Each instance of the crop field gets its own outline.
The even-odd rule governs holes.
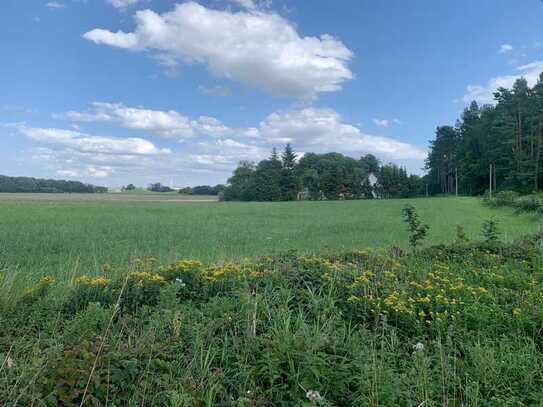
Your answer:
[[[179,202],[179,194],[56,194],[0,194],[0,269],[7,269],[13,284],[24,283],[27,277],[33,278],[47,276],[69,281],[81,274],[98,273],[104,264],[124,265],[136,258],[153,256],[162,261],[173,261],[179,258],[195,258],[204,262],[234,260],[272,254],[295,249],[305,253],[319,253],[336,250],[397,245],[405,248],[408,240],[401,214],[402,207],[409,201],[417,208],[423,221],[431,227],[426,244],[448,243],[454,240],[456,224],[462,225],[471,239],[479,237],[483,220],[493,217],[497,220],[504,240],[509,241],[522,235],[536,231],[540,225],[532,215],[514,216],[512,209],[489,209],[473,198],[369,201],[264,203]]]

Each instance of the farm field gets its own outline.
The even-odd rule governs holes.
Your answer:
[[[536,231],[540,226],[533,215],[515,215],[511,209],[489,209],[473,198],[441,198],[406,200],[322,202],[262,203],[177,202],[180,196],[154,194],[34,195],[0,194],[0,266],[11,279],[10,285],[25,285],[25,280],[48,276],[68,281],[81,274],[98,273],[104,264],[125,265],[135,258],[153,256],[164,262],[173,261],[179,258],[195,258],[204,262],[234,260],[272,254],[294,249],[307,253],[319,253],[347,249],[396,245],[406,248],[407,234],[401,216],[401,209],[408,201],[416,207],[423,221],[430,225],[427,245],[454,241],[456,224],[462,225],[471,239],[480,238],[481,223],[492,216],[497,220],[504,240],[510,241],[522,235]],[[146,201],[133,201],[143,196]]]

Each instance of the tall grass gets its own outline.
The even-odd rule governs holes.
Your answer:
[[[0,314],[0,401],[22,405],[163,405],[177,406],[366,405],[537,405],[543,397],[542,342],[538,334],[543,321],[540,305],[543,294],[542,260],[538,248],[540,240],[536,238],[513,244],[468,244],[434,247],[394,259],[383,251],[347,251],[312,257],[292,252],[253,261],[206,266],[194,260],[162,265],[153,257],[112,274],[106,269],[99,278],[77,279],[71,288],[57,286],[50,280],[35,281],[31,291],[17,301],[2,307]]]
[[[205,262],[235,260],[294,249],[309,253],[365,247],[380,247],[394,245],[405,248],[408,241],[407,231],[399,221],[403,204],[412,203],[430,228],[426,244],[448,243],[454,239],[455,224],[464,225],[466,234],[471,240],[479,238],[481,223],[493,215],[499,223],[503,239],[509,241],[525,233],[535,232],[537,228],[532,215],[515,216],[513,209],[490,210],[473,198],[379,201],[267,203],[194,203],[68,202],[0,202],[0,259],[9,270],[19,270],[19,275],[14,284],[24,286],[20,276],[40,277],[50,275],[61,281],[69,281],[79,274],[99,274],[103,264],[124,265],[137,257],[154,256],[166,262],[185,257],[198,258]]]

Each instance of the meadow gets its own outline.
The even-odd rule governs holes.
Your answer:
[[[397,406],[485,406],[540,405],[543,398],[543,237],[537,215],[514,213],[510,207],[491,208],[471,198],[374,201],[263,203],[176,202],[164,201],[95,200],[77,196],[52,199],[30,197],[0,201],[0,404],[8,406],[26,405],[61,406]],[[410,203],[431,229],[423,247],[410,248],[401,208]],[[484,220],[496,219],[500,233],[488,227],[481,233]]]
[[[50,276],[62,281],[71,281],[80,274],[99,273],[104,264],[115,266],[125,265],[136,258],[153,256],[163,262],[172,262],[179,258],[196,258],[203,262],[237,260],[293,250],[311,253],[370,247],[407,246],[407,231],[401,221],[401,208],[407,203],[412,203],[430,228],[426,245],[453,242],[456,224],[464,226],[468,238],[475,239],[480,235],[482,221],[492,217],[497,220],[504,240],[509,241],[537,230],[539,226],[536,216],[528,214],[519,216],[510,208],[490,209],[474,198],[423,199],[372,201],[253,203],[191,202],[195,197],[184,197],[177,194],[0,194],[0,270],[7,270],[4,286],[25,286],[26,280]],[[211,200],[212,196],[195,199]]]

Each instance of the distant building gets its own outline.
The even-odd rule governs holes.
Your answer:
[[[376,187],[378,184],[378,180],[377,176],[373,173],[370,173],[368,176],[368,183],[371,188],[371,193],[374,199],[377,199],[378,197],[377,193],[376,192]]]

